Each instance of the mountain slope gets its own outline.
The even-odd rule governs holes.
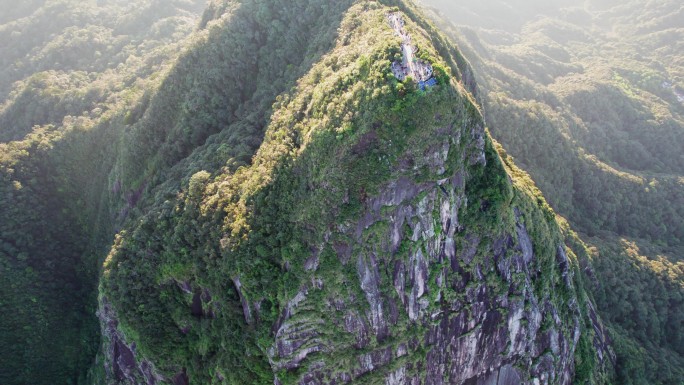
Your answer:
[[[180,42],[194,29],[203,1],[198,0],[188,1],[180,0],[164,1],[147,0],[138,2],[118,1],[83,2],[52,0],[31,5],[31,13],[0,25],[0,33],[2,56],[0,60],[0,142],[20,140],[36,126],[69,124],[62,121],[68,116],[95,120],[110,110],[118,102],[113,95],[128,97],[156,72],[172,61]],[[22,2],[24,7],[32,2]]]
[[[178,55],[177,51],[193,28],[192,2],[184,2],[170,15],[159,14],[152,18],[153,25],[130,23],[141,28],[134,34],[114,33],[114,25],[124,18],[121,4],[100,4],[64,1],[28,2],[4,8],[27,13],[0,26],[3,68],[0,72],[0,142],[0,248],[0,306],[4,315],[0,321],[0,343],[5,347],[0,360],[0,384],[54,384],[84,382],[99,344],[96,292],[101,260],[114,231],[109,217],[106,181],[116,154],[111,144],[118,140],[123,114],[136,103],[143,88],[155,83],[153,74],[163,72]],[[109,47],[96,65],[73,55],[80,65],[70,66],[51,55],[63,52],[68,41],[88,47],[101,43]],[[124,17],[135,20],[150,6],[150,2],[137,2]],[[14,87],[5,100],[5,93],[10,86]],[[73,33],[82,37],[73,41]]]
[[[418,381],[429,383],[477,381],[570,383],[575,375],[575,352],[585,347],[581,375],[601,377],[603,363],[596,357],[595,346],[605,355],[603,335],[593,335],[587,300],[576,287],[573,259],[568,257],[552,211],[525,183],[514,188],[484,130],[482,119],[471,97],[447,68],[459,66],[443,61],[430,42],[434,38],[412,21],[406,21],[414,42],[437,70],[440,85],[424,93],[395,80],[389,64],[399,52],[399,41],[387,23],[388,8],[377,2],[360,1],[343,15],[335,45],[313,65],[292,90],[278,97],[264,139],[251,163],[235,170],[195,171],[177,197],[151,207],[143,217],[120,234],[106,262],[100,301],[108,366],[119,380],[151,382],[153,378],[208,383],[273,383],[347,383],[368,383]]]
[[[212,1],[189,41],[178,44],[183,54],[121,92],[105,113],[34,129],[22,140],[3,143],[1,211],[15,221],[2,228],[4,275],[9,309],[23,309],[21,290],[10,277],[22,276],[24,286],[40,289],[33,298],[48,310],[60,303],[65,313],[89,326],[70,325],[68,330],[93,337],[91,310],[100,263],[104,266],[97,291],[102,344],[88,377],[59,372],[64,381],[87,383],[256,383],[491,383],[568,384],[574,382],[605,383],[610,377],[612,362],[604,330],[585,291],[576,255],[587,250],[566,230],[561,231],[553,212],[530,180],[490,138],[477,105],[474,77],[463,56],[408,2],[298,0],[294,1]],[[401,11],[420,57],[434,65],[438,86],[421,92],[413,82],[399,83],[389,67],[401,54],[400,41],[387,22],[389,11]],[[50,358],[49,349],[37,354],[25,348],[29,361],[8,361],[7,383],[54,383],[49,374],[31,371]],[[45,336],[56,321],[45,323],[19,311],[21,317],[5,319],[0,326],[8,331],[20,324],[48,327],[39,336]],[[3,333],[19,352],[26,334]],[[92,360],[92,351],[72,352],[63,360]],[[44,281],[31,286],[32,271],[42,264]],[[61,349],[77,347],[70,334]],[[28,238],[14,243],[18,228]],[[63,290],[68,297],[51,295],[50,290]],[[76,285],[53,289],[54,282]]]
[[[683,375],[682,337],[683,299],[682,248],[684,215],[681,154],[684,104],[679,96],[682,78],[681,56],[676,51],[683,26],[670,19],[680,11],[681,5],[676,1],[616,3],[591,1],[579,4],[563,1],[553,2],[551,7],[531,6],[529,2],[513,2],[515,9],[535,12],[512,12],[506,17],[489,12],[490,20],[464,17],[466,10],[503,4],[497,1],[456,3],[436,1],[424,1],[440,8],[439,14],[464,25],[451,32],[474,66],[486,113],[486,120],[494,135],[523,168],[531,174],[554,208],[578,230],[591,249],[584,264],[599,311],[609,323],[617,355],[618,381],[627,384],[679,384]]]

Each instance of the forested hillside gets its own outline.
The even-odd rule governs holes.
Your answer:
[[[609,322],[616,353],[619,384],[680,384],[684,375],[684,243],[684,80],[682,7],[677,1],[643,2],[590,1],[580,4],[564,1],[538,2],[455,2],[424,0],[425,4],[439,8],[439,14],[457,25],[442,24],[458,42],[475,69],[488,127],[518,164],[531,174],[554,208],[578,230],[591,251],[585,271],[591,282],[600,312]]]
[[[140,192],[140,199],[121,207],[140,217],[120,230],[105,263],[99,298],[103,338],[102,360],[111,379],[148,383],[158,378],[177,383],[283,384],[306,383],[475,383],[506,377],[511,381],[569,383],[574,380],[603,383],[611,377],[611,364],[602,325],[591,310],[574,254],[565,247],[553,213],[530,181],[507,158],[503,163],[486,133],[472,94],[472,74],[460,53],[409,4],[368,1],[335,2],[304,0],[292,2],[218,2],[205,13],[203,32],[158,89],[143,114],[132,125],[111,180],[121,191]],[[399,41],[388,24],[388,11],[402,11],[419,56],[435,68],[437,86],[422,92],[410,81],[400,82],[392,75],[390,63],[401,55]]]
[[[111,1],[85,2],[75,1],[3,2],[0,30],[0,143],[0,190],[0,307],[4,316],[0,319],[0,344],[4,347],[0,359],[0,384],[47,384],[86,383],[86,376],[99,345],[99,327],[95,315],[99,267],[118,222],[112,220],[108,180],[127,119],[136,113],[134,108],[170,66],[184,45],[184,39],[196,28],[203,2],[175,1]]]
[[[550,2],[538,5],[548,16],[530,18],[528,5],[480,2],[469,7],[433,0],[470,24],[466,27],[444,26],[460,44],[458,49],[408,0],[170,0],[27,1],[17,5],[0,1],[0,83],[0,342],[0,384],[491,384],[566,384],[659,383],[680,385],[682,375],[683,211],[681,71],[676,5],[594,3],[582,8]],[[406,35],[416,49],[414,55],[433,69],[435,86],[422,89],[410,78],[398,81],[391,63],[401,62]],[[389,23],[390,13],[402,19],[405,36],[400,37]],[[518,163],[538,181],[541,191]],[[496,30],[485,23],[502,21]]]

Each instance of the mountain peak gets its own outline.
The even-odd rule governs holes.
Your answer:
[[[54,234],[64,235],[56,253],[83,259],[64,281],[86,272],[99,280],[85,284],[81,292],[93,294],[96,288],[101,344],[88,383],[168,384],[337,384],[356,383],[415,384],[570,384],[578,371],[599,377],[611,363],[604,330],[580,284],[576,259],[566,246],[554,214],[534,186],[487,134],[470,65],[459,52],[409,1],[213,1],[171,65],[151,71],[149,84],[138,80],[100,120],[94,112],[87,126],[58,130],[45,127],[47,140],[36,133],[18,145],[3,165],[3,196],[22,205],[0,204],[0,208],[31,234],[50,229],[48,241],[27,240],[6,247],[29,278],[33,273],[21,261],[41,260],[18,250],[33,243],[47,250]],[[82,157],[101,160],[83,164],[78,175],[52,179],[50,170],[67,170]],[[27,208],[32,205],[50,210],[45,223],[33,224]],[[42,203],[38,185],[56,193]],[[23,163],[27,153],[42,154]]]
[[[295,87],[277,96],[262,143],[249,163],[233,170],[194,173],[173,206],[154,206],[113,249],[105,266],[102,307],[115,309],[122,325],[133,334],[110,330],[105,350],[112,366],[121,359],[112,346],[128,346],[134,341],[146,362],[154,363],[160,377],[235,383],[348,383],[352,382],[431,383],[554,381],[569,384],[574,374],[574,355],[583,326],[572,269],[555,222],[528,195],[516,193],[486,132],[479,109],[452,70],[461,71],[453,56],[444,57],[433,43],[443,38],[422,27],[422,19],[376,2],[364,1],[353,4],[341,19],[336,41],[296,82]],[[435,79],[428,88],[395,73],[398,61],[421,82]],[[564,306],[565,297],[575,298],[573,307]],[[531,232],[525,224],[529,219],[537,223]],[[399,16],[402,22],[400,34],[395,26]],[[264,40],[290,37],[265,35]]]

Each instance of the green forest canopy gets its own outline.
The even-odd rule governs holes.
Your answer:
[[[547,2],[495,1],[455,3],[436,0],[424,0],[425,4],[441,9],[440,15],[460,26],[441,24],[461,46],[475,69],[488,123],[493,135],[535,180],[556,211],[565,216],[591,246],[589,279],[594,282],[594,294],[603,317],[610,322],[618,358],[619,383],[649,384],[654,383],[679,384],[683,376],[684,264],[684,105],[675,92],[684,86],[684,68],[681,55],[684,24],[675,21],[682,9],[676,0],[661,3],[589,1],[581,5],[563,0]]]

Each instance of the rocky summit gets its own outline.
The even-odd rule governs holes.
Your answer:
[[[99,312],[104,340],[102,353],[109,378],[123,383],[435,384],[571,384],[576,376],[576,355],[583,340],[590,353],[600,358],[596,371],[611,365],[605,333],[576,278],[578,261],[569,256],[551,210],[530,187],[514,180],[488,136],[469,76],[471,72],[459,54],[411,4],[359,1],[320,11],[340,24],[319,57],[303,66],[294,87],[279,95],[266,121],[265,137],[250,163],[238,168],[194,173],[176,198],[146,209],[147,213],[121,233],[105,264]],[[399,14],[418,56],[435,70],[436,86],[422,90],[393,76],[392,63],[405,52],[403,39],[386,20]],[[300,36],[296,27],[278,34],[266,29],[261,39],[283,42],[293,39],[315,40],[329,24],[321,22]],[[242,17],[255,17],[239,8],[221,16],[220,28],[229,28]],[[315,1],[301,1],[300,7],[323,7]],[[287,25],[301,24],[294,12]]]

